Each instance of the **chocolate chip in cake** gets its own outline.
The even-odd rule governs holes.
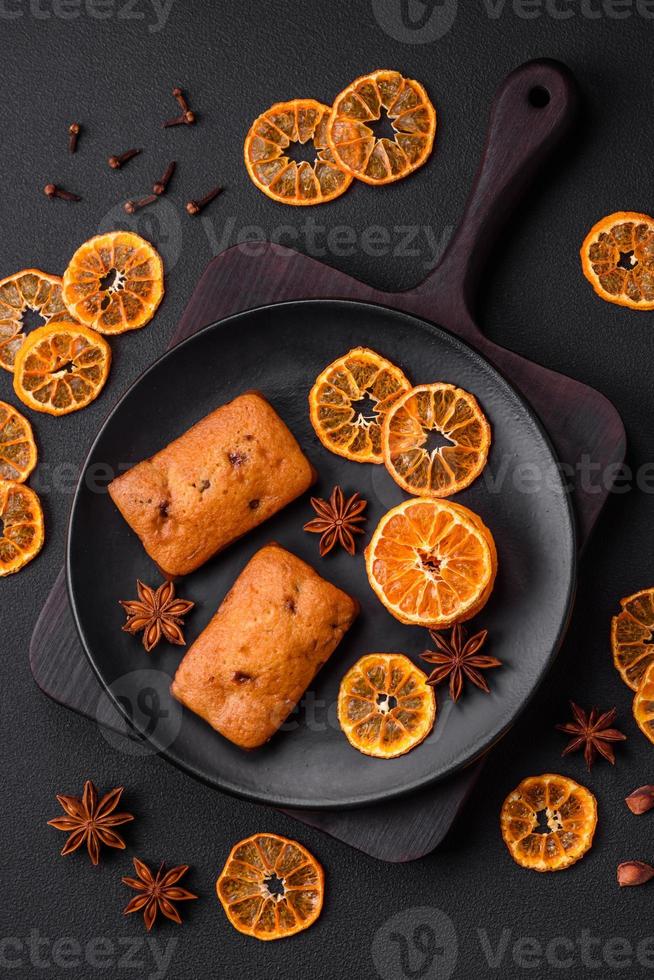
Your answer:
[[[251,510],[257,510],[260,504],[260,499],[253,499],[251,500],[250,500],[248,505]]]
[[[200,483],[198,488],[200,493],[202,493],[208,489],[210,488],[211,484],[209,480],[204,479]]]
[[[233,680],[238,684],[242,684],[247,682],[253,680],[252,676],[247,673],[240,671],[236,671],[233,676]]]
[[[237,468],[244,464],[244,463],[248,461],[248,455],[239,451],[228,452],[228,458],[232,466]]]
[[[284,604],[285,608],[292,614],[296,614],[296,604],[292,598],[286,598]]]

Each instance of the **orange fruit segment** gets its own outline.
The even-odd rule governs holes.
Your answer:
[[[333,453],[358,462],[383,463],[381,428],[385,415],[401,393],[409,390],[411,385],[401,370],[389,361],[368,348],[358,347],[328,365],[317,378],[309,394],[310,416],[313,427],[322,444]]]
[[[241,841],[233,847],[216,884],[217,895],[230,923],[240,932],[264,941],[286,938],[306,929],[316,921],[322,909],[324,893],[324,873],[318,861],[299,842],[274,834],[259,833]]]
[[[640,729],[650,742],[654,743],[654,669],[651,662],[643,674],[642,680],[636,692],[633,703],[633,712],[634,718]]]
[[[612,618],[611,641],[614,663],[624,682],[633,690],[637,690],[649,665],[654,661],[654,588],[650,588],[638,592],[621,600],[621,612]]]
[[[617,212],[603,218],[595,224],[586,237],[581,248],[581,259],[583,272],[597,294],[606,301],[636,310],[654,310],[654,219],[648,215],[634,212]]]
[[[378,70],[356,79],[336,97],[327,127],[327,139],[337,164],[360,180],[373,185],[387,184],[403,178],[423,165],[431,153],[437,125],[436,112],[424,88],[419,82],[403,77],[398,71]],[[382,111],[387,116],[394,131],[394,138],[376,138],[370,124],[382,118]]]
[[[455,493],[470,485],[482,471],[487,460],[491,439],[490,426],[473,395],[450,384],[435,383],[418,386],[400,396],[394,403],[385,417],[382,432],[382,440],[385,464],[393,479],[406,491],[419,496],[444,497]],[[434,432],[445,443],[430,450],[427,443]]]
[[[597,821],[597,806],[595,797],[587,788],[562,775],[545,774],[524,779],[507,797],[501,810],[501,830],[503,839],[513,859],[523,867],[542,872],[563,870],[578,861],[591,848]],[[539,830],[539,813],[542,817],[547,829]]]
[[[380,521],[365,552],[367,574],[372,588],[382,603],[394,617],[403,623],[439,629],[471,618],[483,608],[492,592],[497,569],[497,554],[492,534],[476,514],[464,507],[449,501],[420,499],[405,501],[388,512]]]
[[[297,99],[289,101],[277,103],[260,115],[253,123],[245,139],[244,158],[248,174],[255,185],[267,196],[280,203],[298,206],[322,204],[337,198],[347,190],[353,178],[338,165],[327,143],[326,125],[332,108],[312,99]],[[312,164],[307,161],[297,162],[290,159],[286,152],[291,143],[306,144],[309,140],[313,141],[317,156]]]
[[[0,401],[0,479],[23,483],[35,468],[37,460],[37,450],[31,425],[26,418],[8,403]]]
[[[0,281],[0,366],[13,372],[17,352],[25,340],[26,333],[23,316],[29,311],[36,313],[47,323],[52,320],[76,322],[67,310],[62,297],[62,279],[34,269],[26,269]]]
[[[111,351],[108,343],[96,332],[81,325],[62,323],[51,323],[32,332],[21,348],[17,357],[14,375],[14,390],[23,403],[34,410],[57,416],[65,415],[85,407],[99,395],[107,379],[111,361]]]
[[[94,237],[79,247],[71,259],[63,277],[63,299],[70,314],[79,322],[103,334],[118,334],[145,326],[152,318],[164,294],[164,275],[161,257],[151,244],[137,234],[127,231],[115,231]]]
[[[25,485],[0,479],[0,578],[17,572],[36,557],[42,547],[44,539],[44,525],[42,508],[37,494],[30,488]]]
[[[372,653],[361,658],[345,675],[340,686],[338,700],[338,720],[350,744],[364,754],[378,758],[389,759],[406,754],[422,742],[432,730],[436,715],[436,701],[433,688],[427,684],[427,675],[402,654]]]

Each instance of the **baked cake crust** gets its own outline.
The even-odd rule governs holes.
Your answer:
[[[212,619],[181,661],[171,687],[174,697],[205,720],[222,735],[245,750],[262,746],[283,723],[302,696],[320,668],[332,654],[358,613],[358,603],[344,592],[320,577],[309,565],[277,544],[270,544],[256,553],[236,581]]]
[[[190,573],[242,535],[265,521],[308,489],[315,479],[315,472],[289,429],[262,395],[251,391],[212,412],[159,452],[116,478],[109,486],[110,496],[151,557],[167,577],[174,577]]]

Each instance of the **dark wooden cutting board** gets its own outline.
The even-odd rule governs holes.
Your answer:
[[[200,328],[236,312],[277,301],[333,297],[358,299],[402,309],[438,323],[470,343],[510,379],[539,415],[567,472],[574,473],[572,496],[577,520],[579,549],[585,544],[609,492],[603,481],[595,487],[582,486],[578,479],[582,458],[591,461],[600,472],[624,459],[626,437],[619,415],[606,398],[589,387],[532,363],[486,339],[476,322],[473,303],[484,263],[510,213],[514,210],[540,166],[570,130],[576,108],[576,85],[566,66],[548,60],[525,64],[506,78],[495,99],[482,161],[460,226],[437,268],[417,287],[397,294],[378,290],[291,249],[268,243],[232,247],[211,260],[191,297],[170,346],[194,334]],[[442,840],[474,783],[483,760],[415,796],[375,807],[341,812],[293,811],[291,815],[385,861],[405,861],[425,855]],[[126,725],[104,694],[82,650],[69,610],[63,568],[35,626],[29,658],[37,684],[51,698],[123,734]]]

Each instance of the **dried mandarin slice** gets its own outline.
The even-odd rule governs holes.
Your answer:
[[[591,847],[597,820],[597,807],[595,798],[590,791],[567,777],[553,774],[546,774],[524,779],[515,790],[509,794],[503,805],[500,818],[502,837],[513,859],[523,867],[542,872],[563,870],[578,861]],[[542,813],[546,829],[541,829],[538,815]]]
[[[317,378],[309,396],[311,422],[318,437],[325,447],[336,454],[358,462],[382,463],[381,425],[389,408],[402,393],[410,389],[410,383],[399,368],[369,348],[358,347],[352,350],[326,367]]]
[[[76,322],[67,310],[62,297],[62,279],[34,269],[26,269],[0,281],[0,366],[10,371],[14,370],[15,358],[26,337],[25,316],[28,312],[36,313],[46,324],[52,320]]]
[[[255,185],[267,196],[280,203],[298,206],[321,204],[337,198],[347,190],[353,178],[338,165],[327,143],[326,122],[331,111],[330,107],[311,99],[296,99],[273,105],[254,121],[245,139],[244,158],[248,174]],[[312,164],[307,161],[299,162],[290,159],[286,152],[291,143],[305,144],[312,139],[317,154]]]
[[[21,483],[25,481],[36,466],[37,458],[37,450],[31,425],[27,419],[8,403],[0,401],[0,479],[13,481]]]
[[[463,506],[447,501],[422,499],[405,501],[388,512],[380,521],[365,552],[367,574],[372,588],[382,603],[395,618],[404,623],[440,629],[471,618],[481,610],[491,596],[497,569],[497,555],[492,535],[477,515]]]
[[[58,416],[70,413],[85,407],[99,395],[107,379],[111,361],[111,350],[106,340],[96,332],[81,325],[65,323],[51,323],[32,332],[19,351],[14,372],[14,390],[23,403],[34,410]]]
[[[96,236],[84,243],[73,256],[63,276],[63,299],[70,314],[79,322],[103,334],[118,334],[145,326],[152,318],[164,295],[164,276],[162,258],[149,242],[133,232],[117,231]]]
[[[402,654],[373,653],[362,657],[345,675],[341,682],[338,699],[338,720],[349,742],[362,753],[379,758],[390,759],[406,754],[422,742],[432,730],[436,715],[436,701],[433,688],[427,684],[427,675],[413,664],[409,658]]]
[[[405,491],[419,496],[436,497],[450,496],[470,485],[482,471],[486,463],[491,441],[490,426],[474,397],[469,393],[450,384],[436,383],[416,387],[400,396],[386,415],[382,430],[382,441],[385,465],[393,478]],[[429,440],[435,433],[444,444],[429,449]]]
[[[633,690],[637,690],[646,670],[654,660],[654,588],[649,588],[622,599],[620,603],[622,608],[620,613],[612,618],[611,641],[614,663],[624,682]]]
[[[640,684],[636,692],[633,703],[633,715],[638,725],[650,742],[654,743],[654,664],[650,663],[644,673]]]
[[[360,180],[373,185],[387,184],[403,178],[424,164],[432,151],[437,122],[435,110],[423,86],[417,81],[403,77],[398,71],[378,70],[357,79],[336,97],[327,125],[327,139],[336,163]],[[376,138],[370,124],[382,118],[382,112],[387,116],[395,133],[394,138]]]
[[[581,248],[581,261],[584,274],[600,297],[609,302],[637,310],[654,310],[654,219],[648,215],[632,212],[617,212],[603,218],[595,224],[586,237]]]
[[[216,884],[217,895],[230,922],[238,931],[264,941],[285,938],[306,929],[315,922],[321,912],[324,894],[324,874],[318,861],[298,842],[273,834],[256,834],[234,845]]]
[[[0,578],[17,572],[36,557],[44,544],[44,524],[42,508],[37,494],[30,488],[22,484],[0,479]]]

